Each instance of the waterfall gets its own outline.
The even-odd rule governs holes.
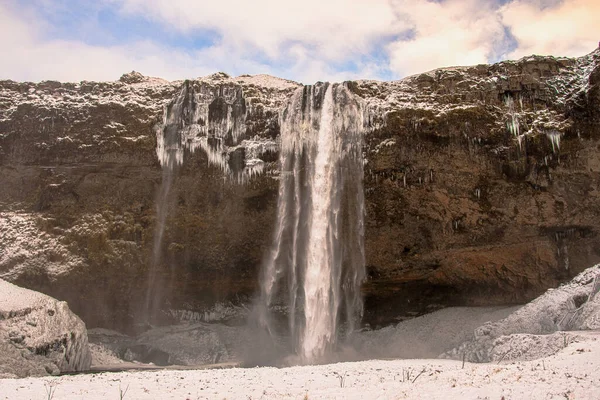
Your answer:
[[[167,202],[170,191],[173,178],[173,171],[174,165],[170,163],[168,166],[163,168],[161,184],[156,199],[156,220],[153,243],[152,258],[150,262],[143,313],[143,320],[149,324],[154,317],[160,305],[161,295],[157,281],[159,271],[159,267],[162,260],[162,245],[168,211],[167,210]]]
[[[163,243],[168,213],[168,201],[178,167],[184,163],[184,158],[199,149],[204,151],[209,165],[219,167],[226,176],[236,182],[241,183],[262,172],[263,162],[259,157],[265,152],[274,150],[269,140],[245,140],[246,103],[241,86],[229,84],[213,85],[201,82],[185,81],[179,92],[165,107],[162,122],[156,128],[157,147],[155,152],[162,167],[162,179],[156,198],[156,219],[152,253],[149,267],[143,313],[145,322],[153,320],[160,307],[165,290],[164,283],[159,280],[161,269]]]
[[[320,362],[335,348],[343,323],[345,332],[351,332],[356,322],[362,315],[362,299],[360,295],[360,285],[364,278],[364,214],[362,137],[363,119],[361,104],[344,85],[320,83],[297,90],[281,114],[281,170],[278,199],[278,212],[272,247],[262,268],[259,313],[259,323],[273,335],[275,327],[270,309],[279,301],[288,307],[288,326],[294,351],[304,363]]]
[[[159,189],[156,196],[156,219],[153,240],[153,245],[147,279],[143,313],[143,319],[147,324],[155,319],[157,310],[159,309],[162,295],[162,287],[157,280],[162,259],[162,246],[168,212],[168,200],[173,180],[174,171],[183,161],[185,148],[182,144],[181,131],[188,123],[195,106],[193,96],[189,95],[189,84],[186,83],[179,94],[165,109],[162,123],[157,128],[157,145],[156,152],[162,167],[162,177]]]

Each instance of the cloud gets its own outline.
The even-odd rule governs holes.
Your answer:
[[[179,79],[202,76],[218,71],[223,71],[236,75],[244,73],[268,73],[311,83],[317,80],[341,80],[356,78],[376,69],[361,62],[355,63],[360,66],[351,70],[341,68],[313,51],[312,47],[318,47],[318,43],[295,40],[288,34],[285,39],[278,39],[281,47],[286,40],[284,53],[273,59],[264,56],[258,48],[262,46],[266,52],[268,41],[262,44],[257,38],[248,46],[241,37],[232,37],[198,49],[173,47],[148,40],[136,40],[115,45],[90,45],[77,38],[59,39],[48,37],[54,27],[46,22],[37,8],[18,8],[16,2],[0,3],[0,37],[11,40],[3,40],[3,50],[6,55],[0,70],[0,79],[31,80],[35,81],[51,79],[65,81],[94,80],[115,80],[123,73],[135,69],[147,75],[162,77],[168,79]],[[54,10],[47,3],[41,5]],[[282,29],[278,22],[274,28]],[[80,21],[78,25],[84,25],[86,21]],[[343,52],[339,46],[336,51]]]
[[[91,46],[77,40],[45,40],[44,33],[47,28],[35,12],[31,10],[18,14],[6,4],[0,4],[0,37],[4,38],[2,48],[5,55],[0,71],[0,79],[43,80],[50,79],[66,81],[89,80],[115,80],[123,73],[136,68],[158,76],[172,77],[180,75],[195,76],[214,70],[198,65],[196,58],[184,53],[162,48],[153,43],[141,41],[117,46]]]
[[[413,35],[409,40],[397,40],[387,45],[390,56],[390,68],[400,75],[409,75],[441,67],[487,63],[498,50],[506,46],[506,35],[499,16],[495,11],[493,2],[482,0],[450,0],[443,2],[412,0],[399,0],[394,2],[396,8],[406,10],[404,16],[410,25]]]
[[[252,52],[259,51],[269,58],[276,60],[288,56],[290,47],[296,45],[302,45],[319,59],[327,61],[349,59],[353,54],[367,54],[374,41],[403,28],[396,17],[396,13],[389,0],[307,0],[299,1],[263,0],[223,0],[212,2],[208,6],[205,1],[189,0],[104,0],[119,7],[123,14],[141,14],[158,22],[171,29],[187,33],[192,33],[198,30],[213,30],[221,36],[221,44],[230,48],[247,49]]]
[[[147,75],[176,79],[196,77],[219,71],[235,75],[265,73],[309,83],[319,80],[341,80],[362,78],[383,79],[396,78],[445,66],[478,64],[535,53],[576,56],[590,52],[596,45],[594,16],[600,15],[600,4],[595,0],[513,0],[503,5],[497,0],[310,0],[290,2],[279,0],[223,0],[212,2],[193,0],[99,0],[89,3],[72,0],[0,0],[0,35],[4,55],[0,77],[18,80],[114,80],[126,71],[137,70]]]
[[[414,35],[410,39],[393,41],[387,45],[391,70],[401,76],[413,74],[441,67],[495,62],[504,59],[513,59],[532,54],[539,54],[563,56],[581,56],[593,50],[599,38],[595,36],[600,4],[597,0],[513,0],[501,6],[493,0],[448,0],[439,2],[414,0],[394,0],[393,4],[397,10],[405,10],[404,15]]]
[[[596,0],[567,0],[560,2],[555,1],[551,3],[516,0],[505,5],[499,12],[502,17],[502,22],[510,29],[518,44],[517,48],[508,55],[515,58],[533,54],[571,56],[580,56],[593,50],[600,39],[598,35],[598,19],[600,15],[600,2]]]

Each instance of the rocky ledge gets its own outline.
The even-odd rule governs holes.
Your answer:
[[[166,211],[161,263],[156,276],[160,308],[172,318],[204,321],[229,315],[218,312],[246,304],[256,292],[259,266],[270,244],[275,217],[278,180],[279,110],[300,84],[267,76],[230,77],[222,73],[187,81],[169,82],[131,72],[116,82],[38,83],[0,81],[0,277],[67,301],[89,326],[134,331],[146,293],[157,223],[157,204],[165,165],[174,157],[172,183],[162,201]],[[401,314],[419,313],[446,305],[494,305],[526,302],[600,261],[600,192],[600,54],[599,50],[578,59],[533,56],[495,64],[441,69],[392,82],[350,81],[345,85],[364,101],[366,128],[365,144],[366,257],[368,273],[365,322],[377,325],[389,322]]]

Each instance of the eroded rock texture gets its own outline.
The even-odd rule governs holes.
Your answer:
[[[6,279],[68,301],[72,308],[91,325],[124,329],[131,328],[145,298],[148,271],[152,258],[156,218],[156,197],[164,177],[157,153],[157,136],[170,127],[168,122],[224,127],[228,118],[227,90],[237,93],[232,100],[245,103],[242,117],[246,128],[236,139],[236,144],[227,136],[219,154],[186,148],[185,162],[178,167],[164,204],[168,210],[157,286],[164,288],[161,303],[175,315],[181,310],[204,311],[218,302],[245,300],[258,285],[256,273],[272,232],[278,182],[265,173],[244,183],[226,177],[219,162],[225,160],[226,165],[260,161],[276,169],[277,154],[255,149],[262,139],[275,139],[278,135],[278,108],[299,85],[287,81],[260,76],[231,79],[221,73],[196,81],[170,83],[147,78],[131,83],[128,74],[123,82],[66,84],[47,82],[38,84],[2,82],[0,123],[1,227],[0,275]],[[189,114],[197,111],[199,117],[206,106],[209,121],[200,121]],[[178,99],[193,105],[172,107]],[[214,130],[203,134],[214,136]],[[180,115],[173,115],[174,107]]]
[[[89,325],[132,331],[144,296],[156,225],[156,197],[164,177],[159,148],[174,146],[183,150],[166,200],[167,214],[158,276],[162,308],[172,315],[208,315],[214,304],[244,303],[257,292],[259,267],[271,242],[277,200],[279,111],[300,85],[267,76],[229,78],[223,73],[184,82],[167,82],[131,73],[117,82],[37,83],[0,82],[0,277],[66,300]],[[600,206],[598,186],[600,182],[600,52],[579,58],[530,57],[513,62],[438,70],[393,82],[356,81],[345,84],[366,103],[365,170],[365,250],[369,277],[364,286],[366,322],[380,324],[404,312],[421,312],[441,304],[503,304],[528,301],[600,260]]]
[[[523,303],[598,261],[599,192],[600,168],[598,114],[600,103],[597,96],[600,53],[596,52],[578,59],[530,57],[514,62],[439,70],[391,83],[357,82],[353,88],[384,113],[383,126],[368,136],[367,163],[365,167],[365,186],[367,206],[366,249],[371,279],[366,288],[379,296],[400,297],[402,292],[415,293],[411,302],[457,301],[472,304]]]

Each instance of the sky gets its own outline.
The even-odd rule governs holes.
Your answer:
[[[265,73],[309,84],[319,80],[339,81],[357,78],[391,80],[442,67],[495,62],[534,54],[564,56],[581,56],[595,50],[600,40],[598,25],[600,1],[596,0],[165,0],[0,0],[0,78],[21,81],[57,80],[61,81],[116,80],[124,73],[135,70],[145,75],[173,80],[198,77],[221,71],[233,75]]]

